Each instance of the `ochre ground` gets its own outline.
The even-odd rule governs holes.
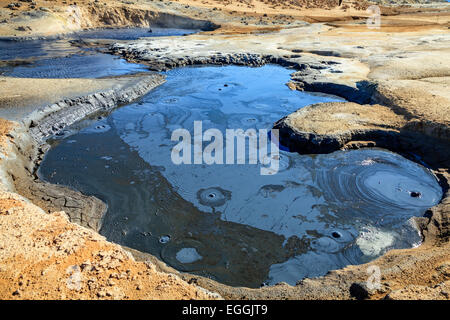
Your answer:
[[[272,0],[263,1],[257,0],[206,0],[146,1],[142,0],[128,1],[126,5],[123,1],[112,0],[95,2],[87,0],[81,0],[76,2],[60,0],[51,1],[41,0],[35,0],[35,5],[25,2],[19,2],[21,6],[12,10],[5,7],[13,1],[7,0],[0,0],[0,36],[9,36],[24,37],[37,35],[46,36],[77,31],[83,28],[93,28],[109,26],[120,27],[128,26],[149,25],[144,16],[147,11],[168,13],[187,16],[197,19],[212,20],[222,26],[219,32],[279,30],[281,24],[287,27],[293,26],[298,21],[346,24],[352,24],[361,18],[366,18],[372,14],[365,9],[371,4],[365,1],[352,1],[344,0],[342,5],[338,7],[338,0],[302,0],[294,1]],[[431,7],[419,8],[404,6],[392,7],[380,6],[384,20],[387,16],[391,21],[388,31],[398,31],[407,28],[422,28],[427,25],[442,24],[448,24],[448,13],[437,12]],[[365,25],[355,24],[355,31],[362,31]],[[33,16],[23,16],[23,12],[31,12]]]

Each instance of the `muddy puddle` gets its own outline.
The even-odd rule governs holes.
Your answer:
[[[72,41],[90,39],[104,39],[131,40],[145,37],[178,36],[198,32],[193,30],[162,28],[130,28],[126,29],[98,29],[84,31],[71,34],[62,39],[13,41],[7,40],[0,40],[0,75],[23,78],[97,78],[122,75],[148,71],[144,65],[127,63],[124,59],[97,51],[72,45]]]
[[[422,215],[430,207],[438,203],[442,194],[441,188],[429,170],[394,153],[378,149],[338,152],[326,155],[301,155],[280,150],[279,167],[275,174],[261,175],[261,164],[174,164],[171,154],[178,142],[170,138],[175,129],[185,129],[194,136],[194,121],[201,121],[203,130],[216,129],[225,134],[226,129],[270,129],[275,121],[303,106],[314,103],[341,100],[336,97],[292,91],[285,85],[292,70],[268,65],[260,68],[239,67],[235,66],[182,68],[167,72],[167,83],[154,90],[135,103],[119,108],[110,114],[93,116],[69,128],[59,137],[51,141],[52,147],[40,167],[39,175],[49,182],[67,185],[104,200],[109,206],[100,232],[110,240],[154,255],[176,269],[208,277],[233,286],[257,287],[282,281],[294,284],[303,278],[324,275],[327,271],[370,261],[392,248],[409,248],[421,243],[411,218]]]

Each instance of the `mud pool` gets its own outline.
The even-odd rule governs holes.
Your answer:
[[[208,277],[230,285],[254,287],[284,281],[293,285],[302,278],[324,275],[327,271],[370,261],[392,248],[407,248],[419,244],[421,239],[411,220],[439,202],[442,192],[435,178],[427,169],[396,154],[378,149],[338,152],[327,155],[301,155],[282,150],[280,154],[280,171],[275,175],[261,176],[258,165],[174,165],[171,160],[171,149],[178,143],[170,140],[173,129],[184,128],[193,131],[193,122],[202,120],[204,129],[270,129],[275,121],[303,106],[314,103],[340,100],[336,97],[292,91],[285,85],[292,71],[281,67],[268,65],[260,68],[238,67],[234,66],[183,68],[167,72],[167,82],[135,103],[118,109],[110,114],[98,115],[82,121],[51,141],[52,146],[39,169],[39,177],[50,182],[67,185],[104,200],[109,206],[100,232],[110,240],[154,255],[176,269]]]
[[[128,40],[144,37],[175,36],[194,33],[196,30],[161,28],[152,28],[150,33],[148,28],[131,28],[127,29],[97,29],[78,32],[70,35],[66,38],[60,39],[13,41],[7,40],[0,40],[0,75],[13,77],[34,78],[97,78],[149,71],[144,65],[128,63],[123,59],[107,54],[101,53],[95,50],[78,47],[71,44],[74,40],[97,39],[105,39]]]

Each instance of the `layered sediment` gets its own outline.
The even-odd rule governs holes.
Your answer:
[[[29,127],[29,132],[36,141],[41,141],[50,136],[57,134],[66,127],[92,114],[100,111],[105,112],[109,111],[115,107],[126,104],[142,96],[165,81],[163,75],[155,74],[150,76],[137,74],[133,76],[136,80],[130,82],[130,76],[127,76],[128,83],[124,86],[106,91],[99,92],[74,99],[67,99],[39,109],[30,114],[23,122]]]

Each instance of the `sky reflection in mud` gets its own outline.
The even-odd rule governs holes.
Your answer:
[[[47,156],[40,169],[40,174],[49,181],[71,185],[84,192],[96,195],[108,202],[109,209],[101,232],[111,240],[154,254],[177,269],[207,276],[228,284],[256,287],[265,282],[272,284],[283,281],[293,284],[304,277],[322,275],[330,270],[371,260],[389,249],[410,247],[421,240],[410,220],[438,202],[442,192],[434,177],[426,169],[395,154],[381,150],[365,150],[333,153],[329,155],[304,156],[281,151],[280,170],[276,175],[260,176],[258,165],[172,165],[170,154],[175,143],[170,140],[171,132],[179,127],[192,130],[194,121],[202,120],[204,129],[271,128],[273,122],[305,105],[339,99],[289,90],[285,84],[291,71],[277,66],[254,68],[229,66],[223,67],[184,68],[168,72],[168,82],[143,98],[140,102],[118,109],[105,119],[85,121],[79,133],[67,132],[67,137],[57,143]]]

